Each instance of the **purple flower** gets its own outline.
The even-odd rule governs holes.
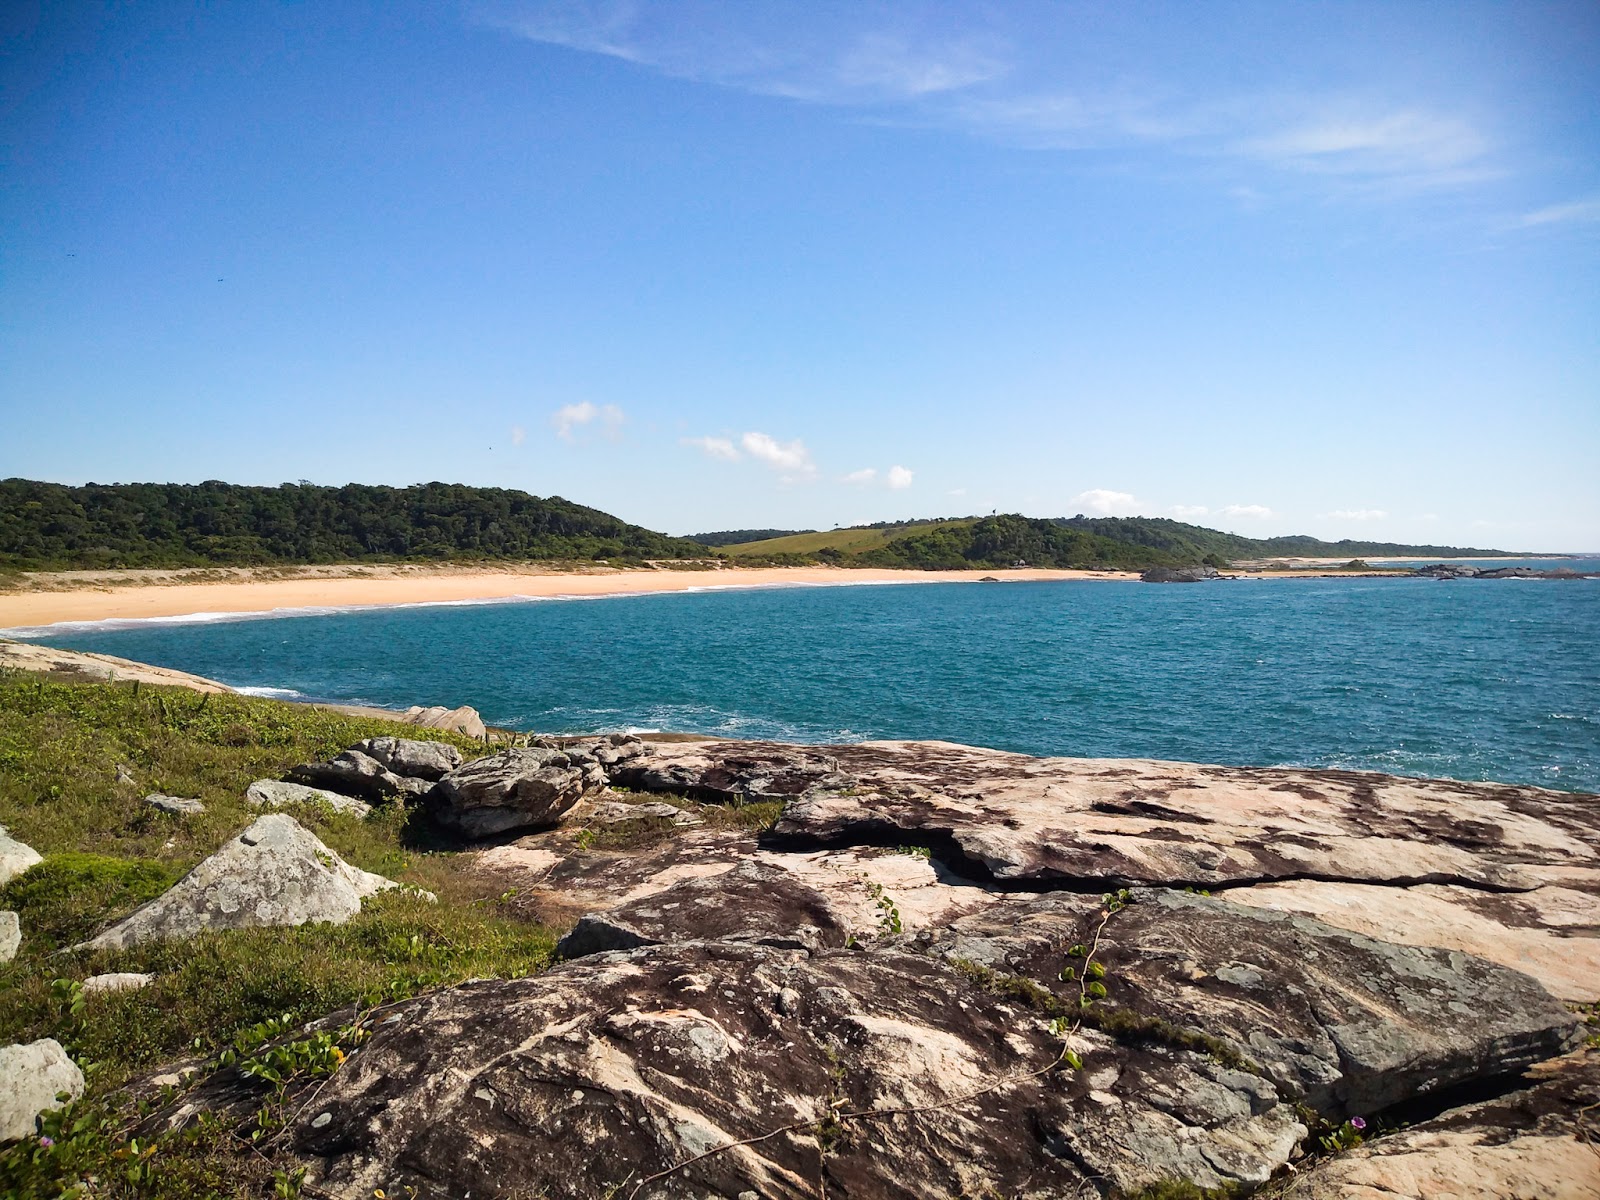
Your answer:
[[[39,1147],[48,1148],[54,1146],[54,1140],[48,1136],[42,1136],[38,1140]]]
[[[1367,1124],[1363,1117],[1357,1116],[1350,1119],[1349,1123],[1355,1130],[1360,1131],[1364,1130]]]

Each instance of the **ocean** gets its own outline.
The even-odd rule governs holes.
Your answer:
[[[503,601],[232,618],[203,617],[53,628],[38,641],[190,670],[260,694],[402,708],[414,704],[474,705],[491,724],[541,732],[670,731],[815,742],[894,738],[939,739],[1044,755],[1144,757],[1232,764],[1328,766],[1600,792],[1600,581],[1448,581],[1333,578],[1162,585],[1104,581],[759,588],[577,600]]]

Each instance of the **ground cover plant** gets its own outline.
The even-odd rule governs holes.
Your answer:
[[[70,947],[164,890],[258,814],[242,798],[252,780],[277,777],[296,763],[327,757],[365,737],[416,732],[394,724],[263,699],[117,684],[71,683],[0,672],[0,824],[44,855],[43,861],[0,888],[0,908],[19,911],[24,938],[16,960],[0,966],[0,1044],[55,1037],[85,1069],[89,1088],[83,1100],[48,1122],[45,1138],[0,1149],[0,1195],[58,1196],[93,1177],[85,1195],[160,1197],[297,1194],[295,1178],[234,1125],[212,1119],[182,1132],[140,1137],[137,1093],[153,1099],[154,1088],[134,1086],[158,1066],[175,1062],[226,1064],[276,1091],[293,1078],[318,1072],[345,1052],[335,1040],[306,1039],[306,1051],[262,1049],[257,1044],[342,1008],[355,1012],[467,978],[528,975],[549,965],[557,932],[529,920],[468,875],[463,855],[441,844],[400,804],[381,806],[366,820],[321,809],[295,810],[294,817],[349,862],[435,894],[432,902],[412,890],[377,895],[346,925],[230,931],[116,951],[72,952]],[[84,995],[79,980],[115,970],[151,973],[156,981],[139,991]],[[157,791],[202,800],[206,813],[180,816],[158,812],[142,798]],[[428,731],[471,755],[484,747],[467,739]]]

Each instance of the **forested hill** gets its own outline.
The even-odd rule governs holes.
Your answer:
[[[1082,515],[1056,519],[1057,524],[1126,543],[1147,547],[1194,562],[1213,555],[1226,560],[1280,557],[1335,557],[1339,558],[1396,556],[1407,557],[1513,557],[1515,552],[1459,547],[1348,540],[1329,542],[1302,535],[1255,539],[1162,518],[1120,517],[1091,518]]]
[[[809,530],[754,529],[743,529],[698,533],[687,535],[689,540],[717,547],[744,544],[813,532]]]
[[[8,478],[0,482],[0,566],[47,569],[232,564],[321,563],[389,559],[665,559],[705,557],[708,548],[687,539],[670,538],[558,497],[540,498],[521,491],[437,483],[401,488],[361,485],[326,487],[302,483],[263,487],[208,482],[196,485],[165,484],[63,485]]]

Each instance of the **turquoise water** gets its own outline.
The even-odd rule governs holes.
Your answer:
[[[1228,763],[1324,765],[1600,791],[1600,581],[1252,580],[1191,587],[1096,581],[978,585],[922,584],[712,591],[605,599],[413,607],[240,620],[128,623],[59,630],[41,641],[171,666],[273,694],[389,706],[471,703],[493,724],[538,731],[667,730],[819,742],[893,737],[941,739],[1042,754],[1148,757]]]

